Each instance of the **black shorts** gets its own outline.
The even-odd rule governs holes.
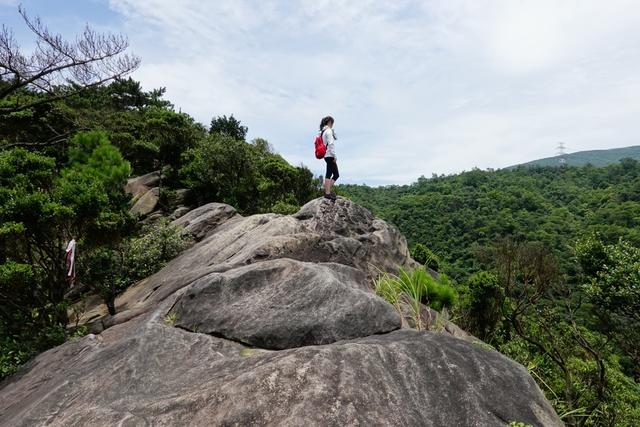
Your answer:
[[[338,179],[339,177],[339,173],[337,163],[333,157],[325,157],[325,161],[327,164],[325,178],[328,179],[333,179],[334,181]]]

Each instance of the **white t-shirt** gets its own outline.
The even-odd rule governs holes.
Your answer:
[[[326,125],[323,128],[322,132],[323,141],[327,148],[325,158],[330,157],[336,158],[335,148],[334,144],[335,140],[333,130]]]

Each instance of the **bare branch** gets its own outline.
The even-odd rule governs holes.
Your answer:
[[[64,40],[60,34],[51,33],[38,17],[30,18],[21,6],[19,11],[29,29],[36,37],[36,47],[30,55],[25,56],[16,42],[13,32],[3,25],[0,34],[0,76],[5,84],[0,91],[0,101],[25,89],[50,95],[38,101],[22,102],[18,99],[14,105],[0,107],[0,113],[14,112],[67,97],[83,89],[99,85],[109,81],[123,77],[137,69],[140,63],[140,58],[124,53],[129,46],[127,38],[121,35],[98,33],[88,26],[72,42]],[[62,85],[73,85],[74,89],[62,95],[54,95],[56,88]]]

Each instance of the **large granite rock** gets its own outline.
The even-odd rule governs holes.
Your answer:
[[[197,208],[182,215],[177,219],[173,221],[173,224],[183,227],[185,232],[193,236],[199,242],[218,226],[225,222],[229,219],[237,215],[236,209],[228,205],[220,203],[211,203]]]
[[[131,208],[130,212],[138,214],[144,216],[149,214],[153,212],[156,208],[158,204],[159,198],[159,188],[157,187],[149,190],[140,197]]]
[[[192,333],[167,325],[159,313],[146,315],[109,329],[97,336],[86,336],[39,355],[21,374],[2,384],[0,404],[0,425],[13,427],[41,425],[54,426],[227,426],[263,425],[310,426],[378,425],[383,426],[507,426],[513,420],[536,426],[558,426],[562,424],[524,368],[496,352],[443,334],[405,330],[327,345],[268,352],[244,348],[241,344],[200,333]]]
[[[400,328],[401,320],[398,313],[392,306],[368,291],[364,276],[359,270],[339,264],[319,264],[305,263],[288,259],[282,259],[256,263],[222,273],[213,273],[194,282],[179,300],[173,311],[177,319],[176,325],[191,330],[223,337],[266,349],[283,349],[308,345],[327,344],[340,340],[367,336],[391,331]]]
[[[376,218],[365,209],[346,199],[340,198],[335,202],[324,199],[317,199],[308,203],[294,216],[265,214],[242,217],[230,206],[216,203],[205,205],[179,218],[172,223],[184,226],[186,231],[202,240],[173,260],[157,273],[131,287],[116,299],[117,315],[95,320],[92,330],[96,332],[127,320],[151,309],[168,296],[198,279],[215,272],[222,272],[256,262],[274,259],[287,258],[309,262],[332,262],[354,267],[364,272],[369,281],[381,271],[394,271],[400,266],[412,266],[416,263],[410,258],[406,241],[396,228]]]
[[[373,217],[368,211],[342,198],[334,202],[321,199],[312,201],[292,217],[272,214],[243,217],[225,205],[211,205],[184,217],[184,226],[201,239],[154,275],[129,288],[116,302],[118,315],[101,317],[92,324],[101,333],[74,340],[39,355],[17,374],[0,383],[0,426],[15,426],[272,425],[506,426],[513,420],[540,427],[563,425],[525,369],[502,355],[475,342],[441,333],[398,330],[400,319],[394,309],[371,291],[370,284],[378,269],[386,271],[413,265],[404,239],[395,228]]]
[[[139,198],[151,189],[160,185],[161,180],[161,176],[159,171],[156,171],[140,176],[128,179],[127,183],[125,186],[125,192],[132,195],[134,199]]]

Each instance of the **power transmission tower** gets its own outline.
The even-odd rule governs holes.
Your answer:
[[[560,166],[566,166],[567,162],[566,155],[566,147],[564,143],[565,142],[558,142],[557,150],[557,154],[559,158],[559,162]]]

